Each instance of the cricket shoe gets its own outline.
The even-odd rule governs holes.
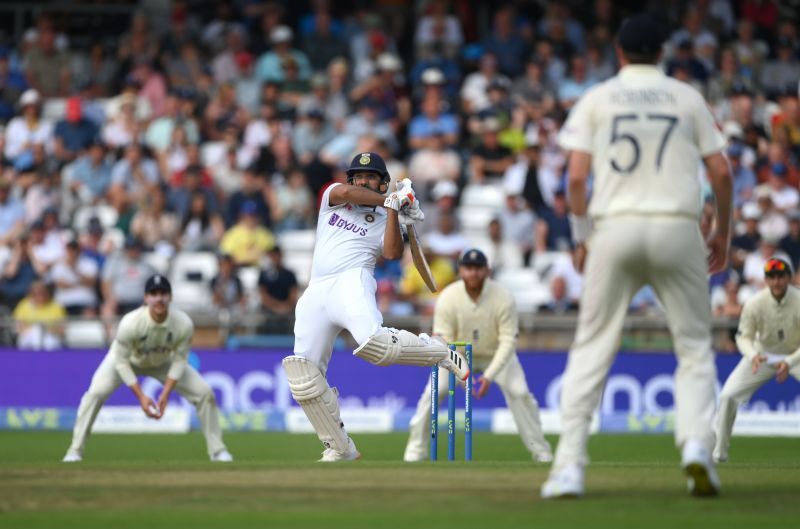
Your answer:
[[[728,462],[728,455],[726,454],[721,454],[714,451],[713,456],[713,460],[715,464],[724,463]]]
[[[454,374],[458,380],[465,381],[470,375],[468,364],[464,356],[456,350],[448,349],[449,355],[438,363],[439,367],[446,369]],[[421,340],[429,340],[431,345],[438,344],[447,347],[446,341],[439,337],[428,337],[424,332],[420,336]]]
[[[540,493],[541,497],[545,499],[572,498],[577,498],[584,495],[584,470],[582,466],[575,464],[571,464],[552,471],[547,481],[542,485]]]
[[[233,462],[233,457],[225,448],[211,456],[210,460],[213,462]]]
[[[685,442],[682,451],[682,460],[681,465],[688,478],[687,486],[690,493],[695,496],[702,497],[715,496],[719,494],[721,488],[721,484],[710,455],[705,447],[697,439],[690,439]]]
[[[351,438],[348,437],[348,450],[344,453],[331,448],[328,448],[322,452],[322,457],[317,461],[322,462],[354,461],[360,459],[361,455],[356,448],[354,443]]]
[[[537,463],[548,464],[552,462],[554,458],[552,453],[548,452],[542,452],[534,454],[533,458]]]
[[[62,462],[67,463],[73,463],[82,461],[82,456],[78,452],[72,451],[68,451],[64,457],[63,456]]]

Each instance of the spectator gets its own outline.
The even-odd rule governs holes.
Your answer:
[[[183,103],[186,96],[184,92],[174,92],[166,98],[164,114],[151,122],[146,131],[144,138],[145,144],[157,153],[167,152],[176,140],[175,130],[182,130],[182,136],[178,136],[184,143],[197,144],[200,138],[198,123],[191,114],[186,114],[191,107],[187,108]]]
[[[279,246],[275,245],[266,253],[269,260],[268,267],[260,271],[258,283],[262,310],[267,314],[267,321],[261,332],[281,333],[285,334],[291,332],[294,318],[294,313],[299,294],[298,289],[298,284],[295,274],[284,266],[282,260],[282,252]]]
[[[511,150],[499,144],[498,135],[500,124],[495,118],[490,117],[483,120],[481,127],[481,143],[473,149],[470,158],[471,182],[475,184],[485,184],[495,182],[501,178],[505,172],[514,162]]]
[[[405,81],[402,74],[402,63],[398,57],[390,53],[384,53],[377,57],[374,74],[354,87],[350,92],[350,96],[353,101],[358,102],[368,99],[376,103],[378,108],[379,116],[383,119],[389,120],[393,129],[397,131],[409,121],[411,114],[411,103]]]
[[[60,348],[63,335],[63,322],[66,317],[66,313],[63,307],[57,302],[53,300],[51,287],[41,281],[34,281],[31,285],[27,296],[21,300],[14,310],[13,315],[16,324],[17,340],[17,347],[26,350],[54,350]]]
[[[785,216],[782,211],[778,210],[772,201],[772,191],[769,185],[763,184],[755,188],[754,193],[761,215],[759,223],[758,230],[762,237],[776,240],[780,240],[788,231],[788,224]]]
[[[51,230],[47,230],[42,220],[36,220],[30,226],[29,233],[30,255],[38,274],[44,277],[47,272],[49,272],[53,265],[63,257],[65,250],[64,244],[59,235]]]
[[[225,230],[224,222],[220,215],[210,208],[206,194],[201,191],[197,190],[192,193],[188,207],[181,223],[179,246],[182,251],[215,251],[223,237]]]
[[[236,264],[231,255],[225,254],[221,254],[218,259],[219,267],[217,275],[211,280],[210,287],[214,304],[217,309],[225,309],[238,312],[244,309],[246,300],[244,294],[244,290],[241,281],[237,275]]]
[[[130,234],[142,242],[147,250],[168,256],[173,256],[179,234],[179,220],[176,215],[166,210],[166,200],[163,192],[159,187],[155,187],[150,192],[140,203],[140,208],[132,219],[130,227]]]
[[[106,318],[123,315],[140,306],[143,302],[143,296],[145,281],[156,272],[151,266],[142,260],[143,243],[134,237],[129,237],[126,241],[124,251],[111,257],[103,268],[102,273],[101,291],[103,298],[101,313]]]
[[[0,119],[4,124],[14,116],[14,108],[21,94],[29,87],[24,75],[12,67],[10,63],[10,53],[8,49],[4,47],[0,47]]]
[[[516,24],[516,14],[513,7],[509,5],[502,7],[495,12],[490,36],[483,41],[484,49],[498,57],[499,71],[510,77],[517,77],[522,74],[525,57],[528,49],[525,40],[517,29]]]
[[[0,176],[0,247],[9,247],[24,230],[25,211],[24,206],[21,201],[12,197],[12,183]]]
[[[299,162],[304,165],[308,164],[317,158],[320,151],[324,145],[333,140],[336,134],[335,130],[331,124],[326,121],[324,113],[322,109],[313,107],[308,109],[304,120],[295,127],[292,134],[292,145],[295,154]]]
[[[27,295],[33,281],[45,275],[47,271],[37,261],[32,248],[28,234],[22,233],[19,238],[14,240],[10,257],[5,264],[0,281],[0,298],[5,306],[14,307]]]
[[[136,115],[136,96],[133,94],[123,94],[118,101],[119,107],[119,111],[111,116],[104,126],[101,133],[103,141],[112,148],[123,147],[139,142],[139,136],[142,131],[140,123]]]
[[[336,57],[349,57],[349,50],[347,44],[335,30],[334,21],[331,14],[326,11],[317,11],[314,17],[313,29],[303,37],[302,49],[307,56],[311,67],[314,71],[323,71]]]
[[[432,316],[435,306],[436,297],[430,291],[413,263],[409,260],[403,267],[398,293],[401,300],[412,303],[414,307],[414,314],[420,316]],[[440,290],[457,279],[452,255],[444,255],[430,247],[430,237],[423,248],[424,254],[428,263],[435,283]],[[468,247],[468,242],[464,240],[465,245],[459,246],[462,250]],[[460,251],[455,253],[460,254]]]
[[[289,173],[285,183],[277,187],[275,192],[270,195],[273,198],[270,209],[273,216],[273,224],[277,233],[290,230],[304,230],[312,227],[315,204],[314,198],[308,185],[305,174],[300,168],[294,168]]]
[[[548,208],[548,204],[553,203],[553,193],[554,183],[541,181],[547,173],[540,172],[538,167],[540,155],[539,148],[539,129],[535,126],[529,128],[525,135],[526,148],[517,161],[505,171],[503,178],[503,188],[510,193],[522,196],[538,216],[542,215],[544,210]]]
[[[454,264],[461,253],[470,246],[469,241],[456,228],[456,220],[454,216],[447,214],[443,214],[438,217],[437,229],[427,235],[426,243],[435,255],[444,256]]]
[[[62,97],[68,94],[70,87],[70,59],[66,50],[58,49],[55,42],[56,36],[51,27],[39,32],[36,46],[26,54],[26,76],[32,86],[46,97]]]
[[[113,233],[121,235],[121,231],[117,230],[107,233],[104,228],[98,217],[94,216],[89,219],[85,233],[80,234],[80,239],[82,254],[90,258],[96,262],[99,270],[103,270],[107,257],[119,249]]]
[[[54,134],[54,154],[61,163],[72,161],[93,143],[99,132],[98,128],[95,123],[89,120],[82,115],[81,99],[77,97],[69,97],[66,102],[66,112],[65,119],[56,123]]]
[[[421,104],[422,113],[412,118],[409,127],[409,146],[413,149],[422,149],[434,133],[442,134],[446,147],[455,146],[458,140],[459,130],[458,118],[452,114],[442,112],[441,100],[434,97],[426,97]]]
[[[63,181],[62,185],[64,189],[69,191],[69,196],[73,198],[76,204],[85,205],[94,205],[105,199],[111,183],[112,164],[108,160],[106,147],[97,137],[89,146],[86,152],[80,155],[62,174]]]
[[[786,165],[781,163],[775,163],[771,165],[768,181],[771,191],[771,199],[774,206],[778,211],[783,212],[797,208],[800,203],[800,194],[797,189],[788,185],[786,181],[787,171]]]
[[[69,315],[95,316],[98,306],[97,292],[99,269],[96,261],[88,256],[82,255],[79,242],[75,238],[67,243],[65,256],[53,266],[49,277],[55,287],[54,300],[63,307]]]
[[[488,236],[489,240],[485,247],[486,253],[493,277],[498,276],[504,269],[515,269],[524,267],[522,252],[516,242],[505,237],[501,221],[497,216],[490,221],[488,228]]]
[[[753,22],[747,18],[739,19],[737,26],[737,36],[732,45],[735,53],[744,75],[753,83],[760,81],[760,75],[763,64],[769,53],[769,46],[762,40],[755,37],[754,32]]]
[[[301,51],[292,48],[293,32],[288,26],[281,25],[272,29],[270,35],[272,50],[261,55],[256,64],[256,76],[263,82],[282,82],[286,76],[283,67],[284,60],[290,57],[294,60],[299,69],[299,79],[308,80],[311,73],[311,67],[305,54]]]
[[[742,164],[742,156],[744,153],[744,146],[738,141],[730,142],[727,152],[731,167],[731,173],[733,181],[733,192],[734,206],[739,209],[746,202],[752,199],[754,189],[757,183],[755,174],[748,168]]]
[[[570,297],[568,291],[568,286],[566,278],[560,275],[551,278],[550,283],[550,299],[543,306],[539,307],[539,311],[542,312],[555,314],[576,313],[578,309],[578,300]]]
[[[484,53],[480,60],[478,70],[469,74],[465,78],[460,91],[463,113],[470,114],[476,114],[486,109],[489,105],[489,100],[487,94],[488,88],[491,82],[499,75],[496,56],[491,53]]]
[[[569,110],[582,95],[598,81],[587,75],[587,71],[586,58],[575,54],[570,61],[569,75],[560,85],[558,91],[558,96],[559,102],[564,109]]]
[[[421,200],[426,198],[435,184],[442,181],[456,182],[461,176],[463,168],[462,159],[454,150],[447,148],[445,135],[436,130],[431,133],[423,147],[416,151],[411,157],[409,164],[409,172],[413,177],[416,191]]]
[[[369,99],[364,99],[358,107],[358,112],[345,120],[343,134],[349,137],[350,141],[355,144],[361,137],[369,135],[374,136],[387,142],[390,146],[393,152],[398,149],[397,141],[393,130],[389,122],[380,119],[379,113],[380,107],[378,103]]]
[[[238,223],[225,232],[220,245],[221,252],[231,254],[238,266],[249,266],[256,265],[263,254],[275,245],[275,239],[271,231],[259,223],[258,206],[253,200],[242,203]]]
[[[167,95],[167,83],[164,77],[154,66],[150,59],[138,59],[134,68],[131,72],[131,76],[139,83],[139,91],[138,95],[145,99],[149,104],[154,117],[158,117],[164,115]],[[191,88],[199,84],[199,79],[194,79],[194,82],[185,88]],[[174,87],[180,86],[180,83],[175,83]],[[186,59],[191,61],[191,55]]]
[[[566,196],[563,190],[559,190],[554,195],[552,208],[545,208],[541,210],[541,216],[536,228],[536,252],[551,251],[569,251],[572,247],[572,238],[570,225],[568,215],[568,206]]]
[[[239,70],[236,59],[237,55],[245,50],[246,31],[242,26],[236,25],[232,25],[225,31],[224,40],[224,46],[214,58],[212,62],[212,68],[215,84],[221,84],[233,81],[238,76]],[[220,6],[225,5],[225,2],[219,4]]]
[[[753,202],[744,203],[741,209],[741,218],[744,223],[744,227],[743,232],[732,239],[731,246],[731,266],[735,269],[741,272],[743,268],[745,260],[748,254],[756,251],[760,244],[761,238],[759,231],[759,223],[761,212],[757,204]]]
[[[800,78],[800,61],[796,58],[795,43],[787,37],[779,37],[776,43],[775,50],[775,58],[766,62],[761,72],[761,76],[760,81],[763,88],[769,95],[775,95],[780,93],[788,87],[793,88],[796,92]]]
[[[250,165],[242,174],[242,179],[241,188],[229,197],[227,203],[227,210],[226,225],[230,227],[237,222],[243,206],[247,202],[251,202],[255,204],[258,222],[268,227],[271,227],[271,213],[268,203],[269,191],[263,175],[258,174],[256,167]]]
[[[782,238],[779,244],[779,249],[788,256],[792,265],[794,270],[798,270],[798,266],[800,266],[800,210],[795,209],[788,212],[789,226],[789,230],[786,236]]]
[[[756,291],[764,287],[764,266],[767,260],[775,255],[779,244],[779,239],[765,236],[761,241],[758,250],[749,254],[745,260],[743,271],[743,276],[746,282],[752,291]]]
[[[451,59],[455,57],[464,42],[460,21],[456,16],[448,13],[448,0],[433,0],[428,6],[428,12],[417,21],[414,43],[417,56],[443,55]]]
[[[425,220],[422,225],[423,232],[427,234],[435,230],[438,225],[440,217],[444,215],[451,216],[455,216],[455,210],[457,203],[458,191],[458,187],[456,183],[450,180],[440,180],[433,185],[430,193],[430,197],[433,202],[433,207],[426,207],[425,212]]]
[[[552,110],[555,103],[555,91],[546,76],[545,66],[537,55],[532,55],[526,66],[525,75],[515,81],[512,87],[512,98],[523,106],[532,120],[537,121],[534,117],[539,113],[543,114]]]
[[[246,51],[240,51],[235,56],[236,73],[232,81],[235,87],[237,104],[249,114],[252,115],[257,113],[259,108],[261,89],[261,83],[255,75],[253,55]]]
[[[323,74],[315,74],[311,79],[310,84],[311,92],[304,97],[298,105],[298,109],[301,113],[306,112],[311,108],[318,108],[322,109],[326,119],[338,130],[342,130],[346,118],[350,113],[350,104],[348,96],[348,67],[345,59],[336,59],[330,63],[327,69],[327,77]]]
[[[51,123],[41,117],[41,99],[38,91],[34,89],[28,89],[21,96],[19,100],[20,109],[20,115],[15,117],[9,122],[5,131],[5,147],[4,154],[12,162],[23,162],[17,159],[24,157],[28,160],[33,160],[35,145],[50,150],[53,137],[53,127]]]
[[[505,199],[505,208],[500,211],[499,217],[502,227],[502,231],[504,239],[516,245],[522,253],[524,266],[527,266],[530,262],[534,247],[534,229],[536,221],[536,217],[528,205],[522,197],[511,193],[507,193]]]
[[[141,202],[160,184],[161,178],[156,162],[149,157],[141,145],[133,141],[124,148],[124,157],[114,164],[111,175],[110,199],[112,203],[119,211],[123,211],[127,205]]]

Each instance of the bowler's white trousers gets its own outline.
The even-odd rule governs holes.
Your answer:
[[[89,388],[82,398],[78,409],[70,450],[82,455],[86,441],[96,417],[105,401],[123,382],[119,376],[115,367],[115,358],[109,352],[95,372]],[[213,456],[226,448],[223,442],[215,396],[210,386],[192,366],[187,365],[177,382],[175,390],[195,406],[201,425],[202,432],[205,437],[209,456]],[[150,376],[164,383],[171,364],[167,363],[160,367],[144,369],[133,366],[134,373],[138,376]]]
[[[632,296],[645,284],[651,285],[665,309],[678,364],[675,375],[676,443],[680,448],[687,439],[695,438],[711,452],[714,440],[712,425],[715,406],[715,388],[716,374],[710,330],[710,301],[708,291],[706,248],[695,219],[681,217],[632,215],[609,218],[597,222],[588,243],[588,252],[577,329],[564,374],[560,405],[562,431],[555,457],[554,469],[572,464],[587,465],[588,459],[587,445],[591,418],[599,403],[608,372],[618,349],[624,319]]]

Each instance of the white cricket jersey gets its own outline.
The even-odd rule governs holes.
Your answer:
[[[649,65],[629,65],[622,68],[618,75],[593,88],[582,97],[572,110],[559,136],[561,148],[592,154],[593,183],[589,214],[595,219],[619,214],[675,215],[699,218],[701,210],[701,184],[699,180],[702,158],[724,149],[725,139],[716,126],[713,117],[700,93],[689,85],[666,76],[657,67]]]
[[[110,351],[116,358],[115,368],[125,384],[129,386],[135,383],[137,379],[132,366],[145,369],[159,367],[171,362],[168,377],[176,380],[180,378],[186,366],[194,329],[192,320],[185,312],[171,307],[165,321],[157,324],[150,316],[148,307],[143,306],[126,314],[119,323],[117,334]]]
[[[322,197],[316,232],[316,241],[314,251],[310,281],[357,268],[373,270],[378,256],[382,253],[387,214],[383,207],[361,206],[347,203],[331,206],[329,200],[331,190],[340,183],[328,187]]]
[[[758,354],[765,353],[776,355],[786,355],[786,360],[790,367],[800,364],[800,289],[790,286],[783,298],[778,302],[766,287],[754,295],[744,304],[736,338],[736,343],[742,355],[751,360]]]

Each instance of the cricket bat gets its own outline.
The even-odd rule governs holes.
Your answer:
[[[432,293],[436,293],[438,289],[422,249],[422,246],[414,225],[406,225],[407,229],[412,257],[415,266],[426,285]]]

